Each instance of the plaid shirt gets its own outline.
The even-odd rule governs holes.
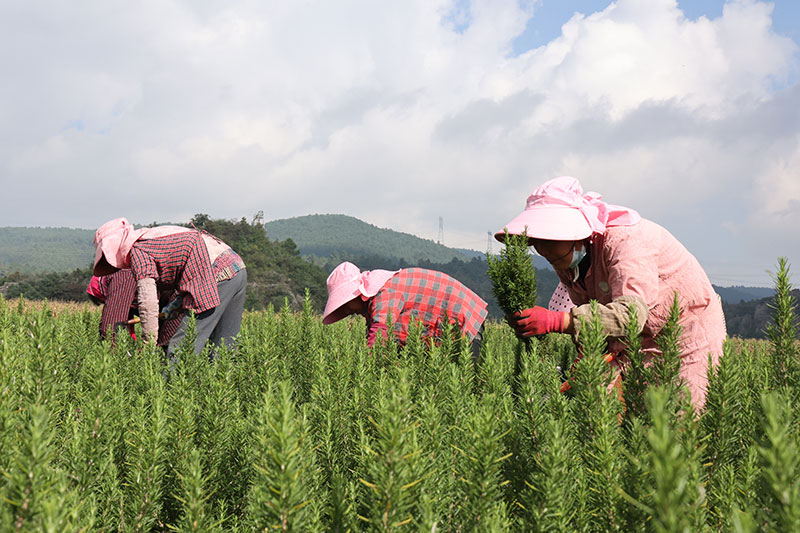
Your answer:
[[[104,339],[110,330],[113,340],[116,334],[114,326],[118,323],[127,321],[132,318],[137,309],[136,294],[137,287],[132,270],[124,269],[100,278],[100,289],[105,299],[100,322],[100,335]],[[181,318],[178,318],[160,322],[159,329],[159,336],[157,342],[158,346],[166,346],[180,324]],[[168,301],[178,295],[174,291]],[[133,333],[133,327],[129,326],[129,331]]]
[[[401,270],[387,282],[375,296],[368,301],[367,336],[373,338],[379,329],[385,329],[390,315],[393,321],[394,334],[399,344],[405,344],[409,327],[413,321],[420,321],[427,330],[423,333],[429,337],[437,338],[441,335],[442,322],[446,315],[450,321],[456,323],[470,340],[474,338],[487,316],[487,303],[471,290],[455,279],[441,272],[419,268],[410,268]]]
[[[238,254],[229,247],[216,258],[212,266],[212,271],[217,282],[225,281],[231,279],[237,275],[239,271],[245,268],[244,262]]]
[[[212,271],[210,260],[206,246],[200,233],[195,231],[191,231],[150,239],[136,241],[131,249],[130,256],[131,268],[137,281],[146,278],[155,278],[159,292],[166,290],[177,290],[183,293],[189,293],[183,299],[183,308],[193,309],[199,313],[218,306],[220,302],[216,279]]]

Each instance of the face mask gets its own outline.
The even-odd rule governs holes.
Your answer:
[[[571,262],[569,266],[570,269],[576,268],[586,255],[586,250],[582,243],[580,250],[576,247],[574,248]]]
[[[586,250],[582,243],[580,249],[574,248],[571,262],[568,268],[573,271],[573,282],[577,281],[580,273],[578,266],[583,259],[586,255]]]

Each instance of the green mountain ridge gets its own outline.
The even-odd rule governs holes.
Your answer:
[[[0,275],[18,271],[30,273],[64,272],[91,266],[94,254],[93,238],[94,230],[59,227],[0,227]]]
[[[774,292],[774,288],[758,287],[749,287],[741,286],[721,287],[716,285],[712,285],[714,289],[720,296],[725,304],[735,304],[757,300],[764,298],[769,298],[773,296]]]
[[[467,261],[471,258],[460,251],[414,235],[376,226],[347,215],[339,214],[315,214],[283,219],[274,220],[264,224],[269,238],[275,240],[292,239],[303,255],[324,258],[335,256],[346,258],[350,257],[375,256],[410,262],[425,260],[437,263],[446,263],[453,259]]]

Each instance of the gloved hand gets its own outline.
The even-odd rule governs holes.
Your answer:
[[[170,320],[176,318],[182,314],[184,310],[182,305],[183,303],[183,296],[179,296],[173,300],[167,305],[163,308],[159,314],[159,319]]]
[[[543,307],[535,306],[535,307],[527,309],[507,315],[506,319],[509,324],[515,331],[518,337],[525,338],[537,335],[541,335],[552,332],[564,332],[565,312],[551,311]]]
[[[616,356],[614,353],[608,353],[604,355],[604,362],[610,365],[615,362]],[[561,393],[565,393],[572,388],[570,383],[568,379],[565,379],[562,383],[560,390]],[[579,353],[579,356],[573,361],[572,365],[571,370],[573,370],[578,361],[582,359],[583,355]],[[617,379],[619,382],[614,384],[621,387],[621,374]],[[565,377],[560,367],[557,368],[563,380],[564,376]]]

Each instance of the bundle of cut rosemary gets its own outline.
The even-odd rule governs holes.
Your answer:
[[[494,294],[502,311],[507,315],[525,309],[533,307],[536,302],[536,282],[532,259],[528,251],[528,238],[525,232],[520,235],[511,235],[505,228],[505,247],[500,252],[497,257],[487,254],[488,270],[488,275],[492,282]]]

